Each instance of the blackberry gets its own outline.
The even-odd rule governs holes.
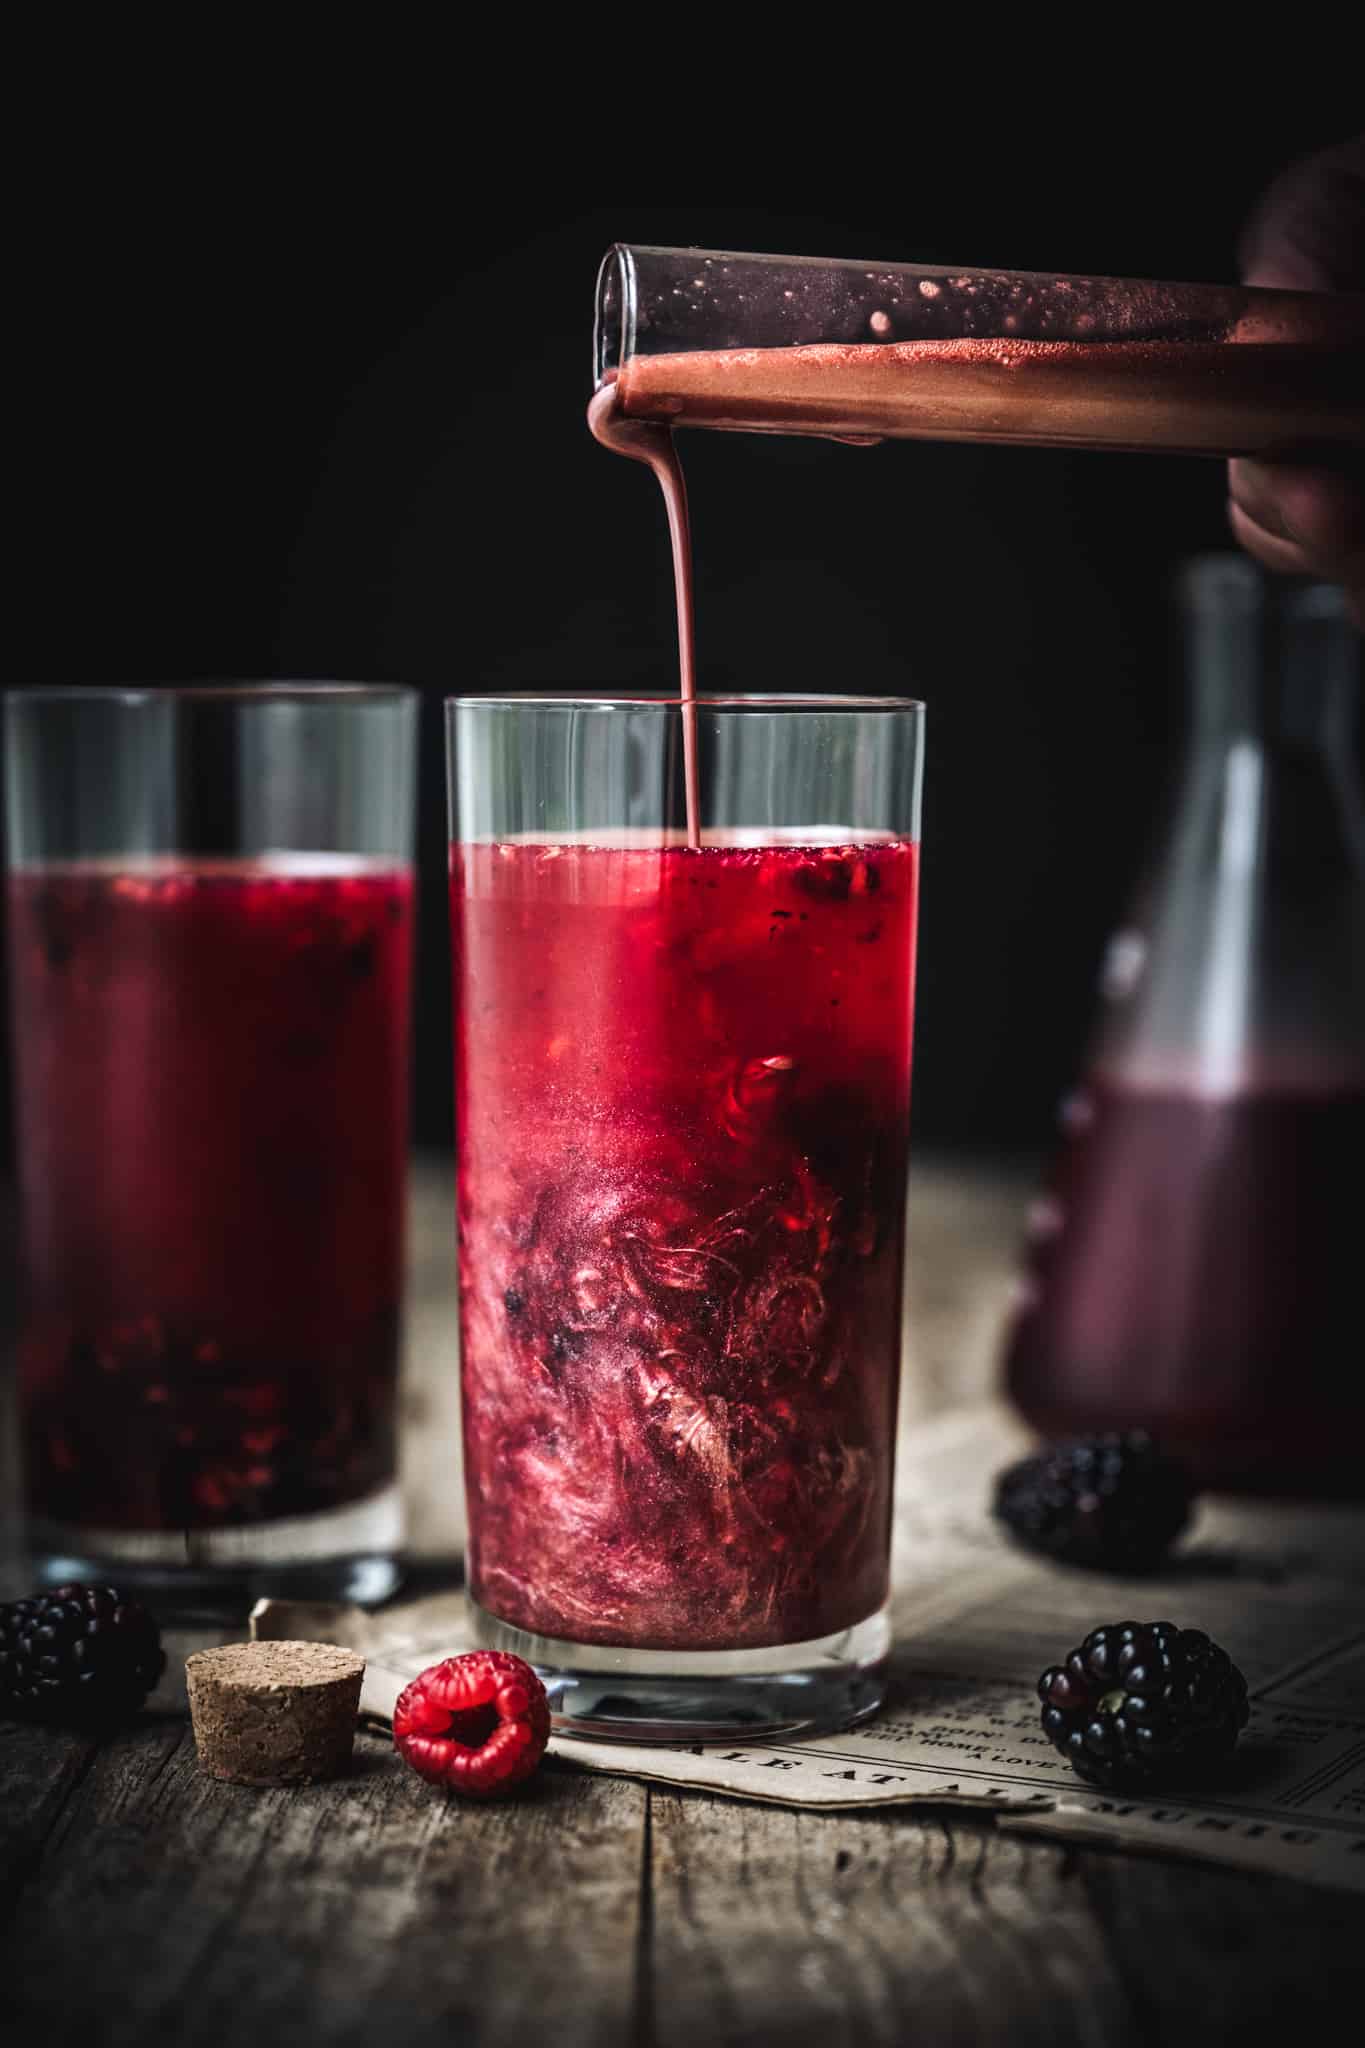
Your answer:
[[[1167,1622],[1140,1624],[1123,1622],[1094,1629],[1062,1665],[1045,1670],[1038,1683],[1044,1732],[1081,1778],[1100,1786],[1141,1788],[1192,1779],[1219,1766],[1230,1754],[1249,1715],[1246,1680],[1224,1651],[1200,1630],[1182,1630]]]
[[[92,1727],[129,1717],[139,1709],[166,1667],[156,1622],[144,1608],[112,1588],[68,1584],[17,1602],[0,1605],[0,1713],[13,1717]]]
[[[1156,1568],[1188,1522],[1193,1495],[1184,1469],[1141,1431],[1087,1437],[1057,1444],[1008,1468],[997,1479],[994,1512],[1021,1544],[1058,1562],[1122,1573],[1141,1573]]]

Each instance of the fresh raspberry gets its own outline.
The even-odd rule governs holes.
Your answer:
[[[494,1798],[531,1775],[544,1752],[550,1730],[550,1710],[545,1689],[533,1669],[519,1657],[505,1652],[477,1651],[450,1658],[427,1669],[403,1690],[394,1709],[393,1728],[395,1745],[406,1762],[422,1777],[472,1799]]]

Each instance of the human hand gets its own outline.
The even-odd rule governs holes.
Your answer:
[[[1271,570],[1312,576],[1344,585],[1358,624],[1365,628],[1365,477],[1360,459],[1343,456],[1340,466],[1235,459],[1229,466],[1229,518],[1238,542]],[[1242,266],[1246,283],[1290,289],[1365,290],[1365,134],[1295,164],[1269,187],[1242,237]]]

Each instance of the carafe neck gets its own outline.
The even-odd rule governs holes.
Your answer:
[[[1365,813],[1353,737],[1359,687],[1359,645],[1337,591],[1270,581],[1239,557],[1220,556],[1195,563],[1185,577],[1183,603],[1192,704],[1192,741],[1160,851],[1108,962],[1101,1064],[1130,1083],[1176,1085],[1218,1094],[1255,1086],[1303,1091],[1360,1085],[1365,1051]]]
[[[1187,667],[1193,690],[1191,733],[1197,750],[1249,741],[1270,748],[1318,754],[1344,766],[1353,760],[1359,701],[1359,647],[1350,630],[1341,593],[1326,585],[1270,584],[1247,561],[1222,555],[1199,560],[1186,572],[1184,609]]]

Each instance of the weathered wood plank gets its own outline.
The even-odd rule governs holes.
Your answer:
[[[59,1733],[0,1720],[0,1907],[17,1893],[37,1861],[61,1811],[89,1769],[97,1752],[95,1743],[75,1734]]]
[[[213,1783],[197,1773],[188,1726],[170,1717],[108,1743],[61,1809],[37,1872],[23,1889],[0,1945],[0,1963],[18,2039],[107,2048],[308,2042],[311,2048],[348,2048],[391,2039],[409,2048],[430,2044],[527,2042],[549,2028],[568,2046],[631,2040],[645,1801],[639,1786],[550,1771],[513,1804],[480,1807],[443,1799],[407,1771],[380,1737],[360,1738],[355,1775],[340,1784],[264,1792]]]
[[[1355,1981],[1365,1916],[1358,1899],[1261,1877],[1025,1841],[962,1815],[937,1819],[791,1813],[655,1789],[651,1809],[653,1954],[658,2043],[738,2044],[780,2039],[786,2048],[860,2048],[911,2041],[965,2048],[1169,2048],[1261,2039],[1272,2014],[1306,2024],[1329,2016]]]
[[[1327,2040],[1350,2028],[1348,1998],[1359,1999],[1365,1938],[1365,1905],[1360,1898],[1257,1873],[1215,1869],[1111,1852],[1086,1853],[1080,1865],[1084,1887],[1121,1979],[1126,2002],[1145,2041],[1253,2042],[1268,2038],[1303,2039],[1319,2024]]]
[[[737,2044],[779,2038],[790,2048],[868,2048],[907,2041],[1017,2048],[1124,2048],[1131,2038],[1122,1983],[1066,1850],[996,1835],[974,1821],[808,1814],[655,1791],[652,1807],[653,1931],[659,2042]]]

